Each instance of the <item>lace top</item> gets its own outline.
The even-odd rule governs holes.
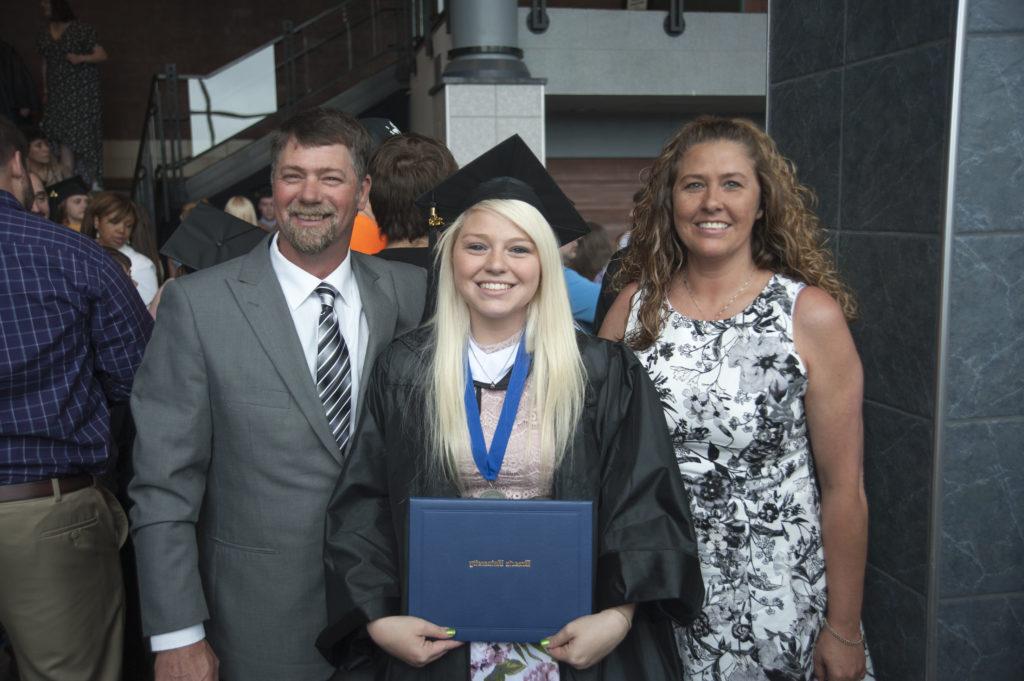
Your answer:
[[[497,490],[508,499],[526,499],[549,498],[552,493],[554,469],[551,452],[541,453],[540,430],[539,419],[533,401],[529,399],[532,382],[531,376],[526,382],[523,399],[519,405],[508,445],[498,477],[493,481],[486,480],[478,471],[471,453],[467,451],[456,463],[463,497],[476,498]],[[503,380],[494,390],[477,383],[482,430],[486,444],[490,446],[500,415],[506,391]],[[502,342],[490,345],[476,345],[479,349],[488,354],[496,353],[518,343],[518,334]]]

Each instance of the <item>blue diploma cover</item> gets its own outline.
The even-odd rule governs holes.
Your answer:
[[[408,547],[408,614],[457,631],[455,638],[462,641],[537,642],[556,633],[568,622],[592,612],[593,548],[593,510],[591,502],[411,498]]]

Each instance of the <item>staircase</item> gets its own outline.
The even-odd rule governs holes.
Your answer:
[[[401,127],[407,116],[406,88],[412,56],[426,29],[427,1],[345,0],[296,25],[286,21],[281,35],[206,75],[179,74],[172,63],[153,77],[132,184],[132,198],[149,212],[162,243],[177,224],[182,205],[205,198],[218,207],[232,194],[249,194],[269,183],[270,150],[273,132],[286,117],[301,109],[321,105],[342,109],[358,116],[369,115],[390,117]]]

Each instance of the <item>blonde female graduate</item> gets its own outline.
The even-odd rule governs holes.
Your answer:
[[[583,221],[540,165],[518,138],[511,138],[443,183],[432,193],[442,216],[458,216],[439,241],[440,268],[437,315],[432,323],[395,341],[377,362],[368,390],[366,411],[328,511],[325,556],[330,625],[319,638],[320,650],[344,670],[372,667],[378,679],[666,679],[680,676],[671,623],[688,623],[702,592],[684,494],[655,390],[628,349],[575,332],[561,268],[556,231],[564,242],[586,232]],[[594,613],[580,618],[535,645],[452,641],[448,623],[427,621],[404,615],[405,546],[409,496],[591,500],[595,506]],[[516,414],[497,475],[487,475],[478,465],[469,432],[475,425],[493,452],[502,410]],[[508,377],[528,358],[526,385],[518,396]]]

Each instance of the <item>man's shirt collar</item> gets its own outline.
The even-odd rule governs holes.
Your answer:
[[[289,308],[293,312],[313,294],[317,286],[323,281],[334,287],[339,293],[342,300],[347,303],[352,301],[351,288],[355,283],[351,262],[351,252],[348,253],[342,263],[323,280],[317,278],[289,260],[281,253],[278,246],[279,232],[274,234],[269,244],[272,266],[277,276]]]

